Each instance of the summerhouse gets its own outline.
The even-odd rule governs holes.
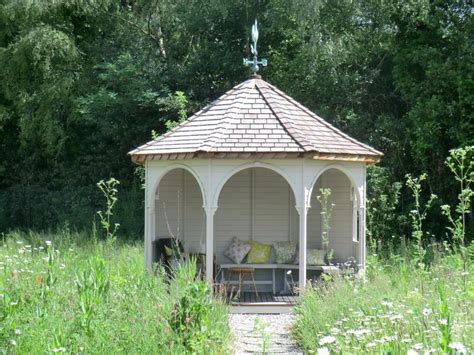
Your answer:
[[[129,153],[135,163],[144,165],[146,173],[145,186],[145,263],[148,268],[157,260],[155,241],[164,238],[178,238],[186,253],[201,254],[205,260],[206,277],[211,281],[226,280],[225,271],[235,264],[225,253],[234,240],[244,243],[255,241],[266,246],[280,242],[293,242],[297,249],[295,261],[282,264],[275,263],[274,257],[259,264],[248,264],[244,258],[238,266],[255,269],[255,292],[265,290],[277,293],[287,289],[285,274],[292,270],[292,279],[303,288],[310,274],[350,260],[355,261],[358,270],[363,270],[365,263],[365,241],[366,165],[378,162],[382,153],[350,137],[258,76],[254,74],[250,79],[236,86],[171,131],[137,148]],[[328,200],[332,208],[328,238],[333,255],[330,265],[307,265],[307,250],[322,249],[323,224],[320,204],[317,198],[322,188],[332,190]]]

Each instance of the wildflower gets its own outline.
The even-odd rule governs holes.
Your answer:
[[[459,342],[452,342],[449,344],[449,348],[450,348],[457,351],[455,352],[466,353],[466,349],[464,345],[465,344],[463,344]]]
[[[335,342],[336,340],[336,338],[332,336],[324,336],[324,337],[320,339],[319,344],[320,342],[320,345],[330,344]]]
[[[63,347],[59,347],[61,348],[55,348],[51,350],[55,353],[61,352],[65,352],[67,350]]]
[[[423,346],[423,345],[422,343],[418,343],[416,344],[412,347],[416,350],[421,350]]]
[[[412,349],[409,349],[407,353],[407,355],[417,355],[419,354],[416,350]]]
[[[317,355],[329,355],[330,353],[327,347],[322,347],[324,348],[318,348],[317,351]]]
[[[291,275],[292,273],[291,269],[290,271],[289,269],[287,272],[287,275]]]
[[[332,328],[331,327],[330,332],[334,334],[338,334],[340,333],[340,329],[333,327],[335,328]]]
[[[21,241],[16,241],[16,243],[20,245],[24,243]]]
[[[411,343],[412,341],[412,339],[408,338],[403,338],[401,341],[401,342],[406,343]]]
[[[18,328],[16,328],[14,333],[17,335],[20,335],[21,334],[21,330]]]
[[[447,319],[440,319],[439,323],[442,325],[447,325],[448,323]]]
[[[393,303],[386,301],[382,301],[381,304],[388,307],[388,308],[392,308],[393,307]]]
[[[52,242],[48,240],[46,241],[45,242],[47,246],[51,246],[52,244]]]
[[[25,248],[30,249],[31,247],[31,245],[25,245]]]
[[[11,338],[10,343],[12,346],[16,346],[17,344],[15,340],[13,338],[12,340]]]
[[[370,342],[366,344],[366,347],[375,347],[376,345],[376,343],[374,342]]]
[[[431,315],[431,309],[427,308],[423,308],[422,313],[424,317],[425,315],[425,317],[429,315],[430,313]]]

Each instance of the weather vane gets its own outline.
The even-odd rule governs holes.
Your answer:
[[[261,61],[258,61],[257,55],[258,56],[257,48],[258,34],[259,36],[257,25],[257,20],[255,20],[255,22],[252,27],[252,37],[251,52],[253,55],[253,59],[250,60],[246,58],[243,59],[243,64],[246,66],[250,67],[250,68],[255,75],[257,73],[259,69],[259,65],[266,66],[267,66],[268,63],[266,59],[262,59]]]

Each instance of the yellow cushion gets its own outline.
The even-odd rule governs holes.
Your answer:
[[[249,254],[247,256],[247,263],[250,264],[260,264],[269,263],[271,257],[272,247],[271,245],[264,244],[254,241],[250,241],[251,247]]]

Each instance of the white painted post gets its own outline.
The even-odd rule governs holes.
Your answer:
[[[213,273],[214,261],[213,254],[214,238],[213,234],[214,230],[214,214],[216,209],[209,206],[207,206],[205,210],[206,210],[206,277],[209,283],[213,284]]]
[[[359,262],[361,270],[361,271],[365,270],[366,248],[366,217],[365,208],[360,208],[359,211]]]
[[[153,264],[152,255],[153,257],[152,243],[154,239],[155,221],[155,200],[152,189],[153,184],[150,180],[149,166],[145,162],[145,211],[144,215],[145,233],[144,239],[145,247],[145,268],[150,269],[152,268],[152,262]]]
[[[306,205],[297,207],[299,215],[299,286],[302,290],[306,285],[306,273],[307,267],[306,263],[307,239],[307,209]]]

